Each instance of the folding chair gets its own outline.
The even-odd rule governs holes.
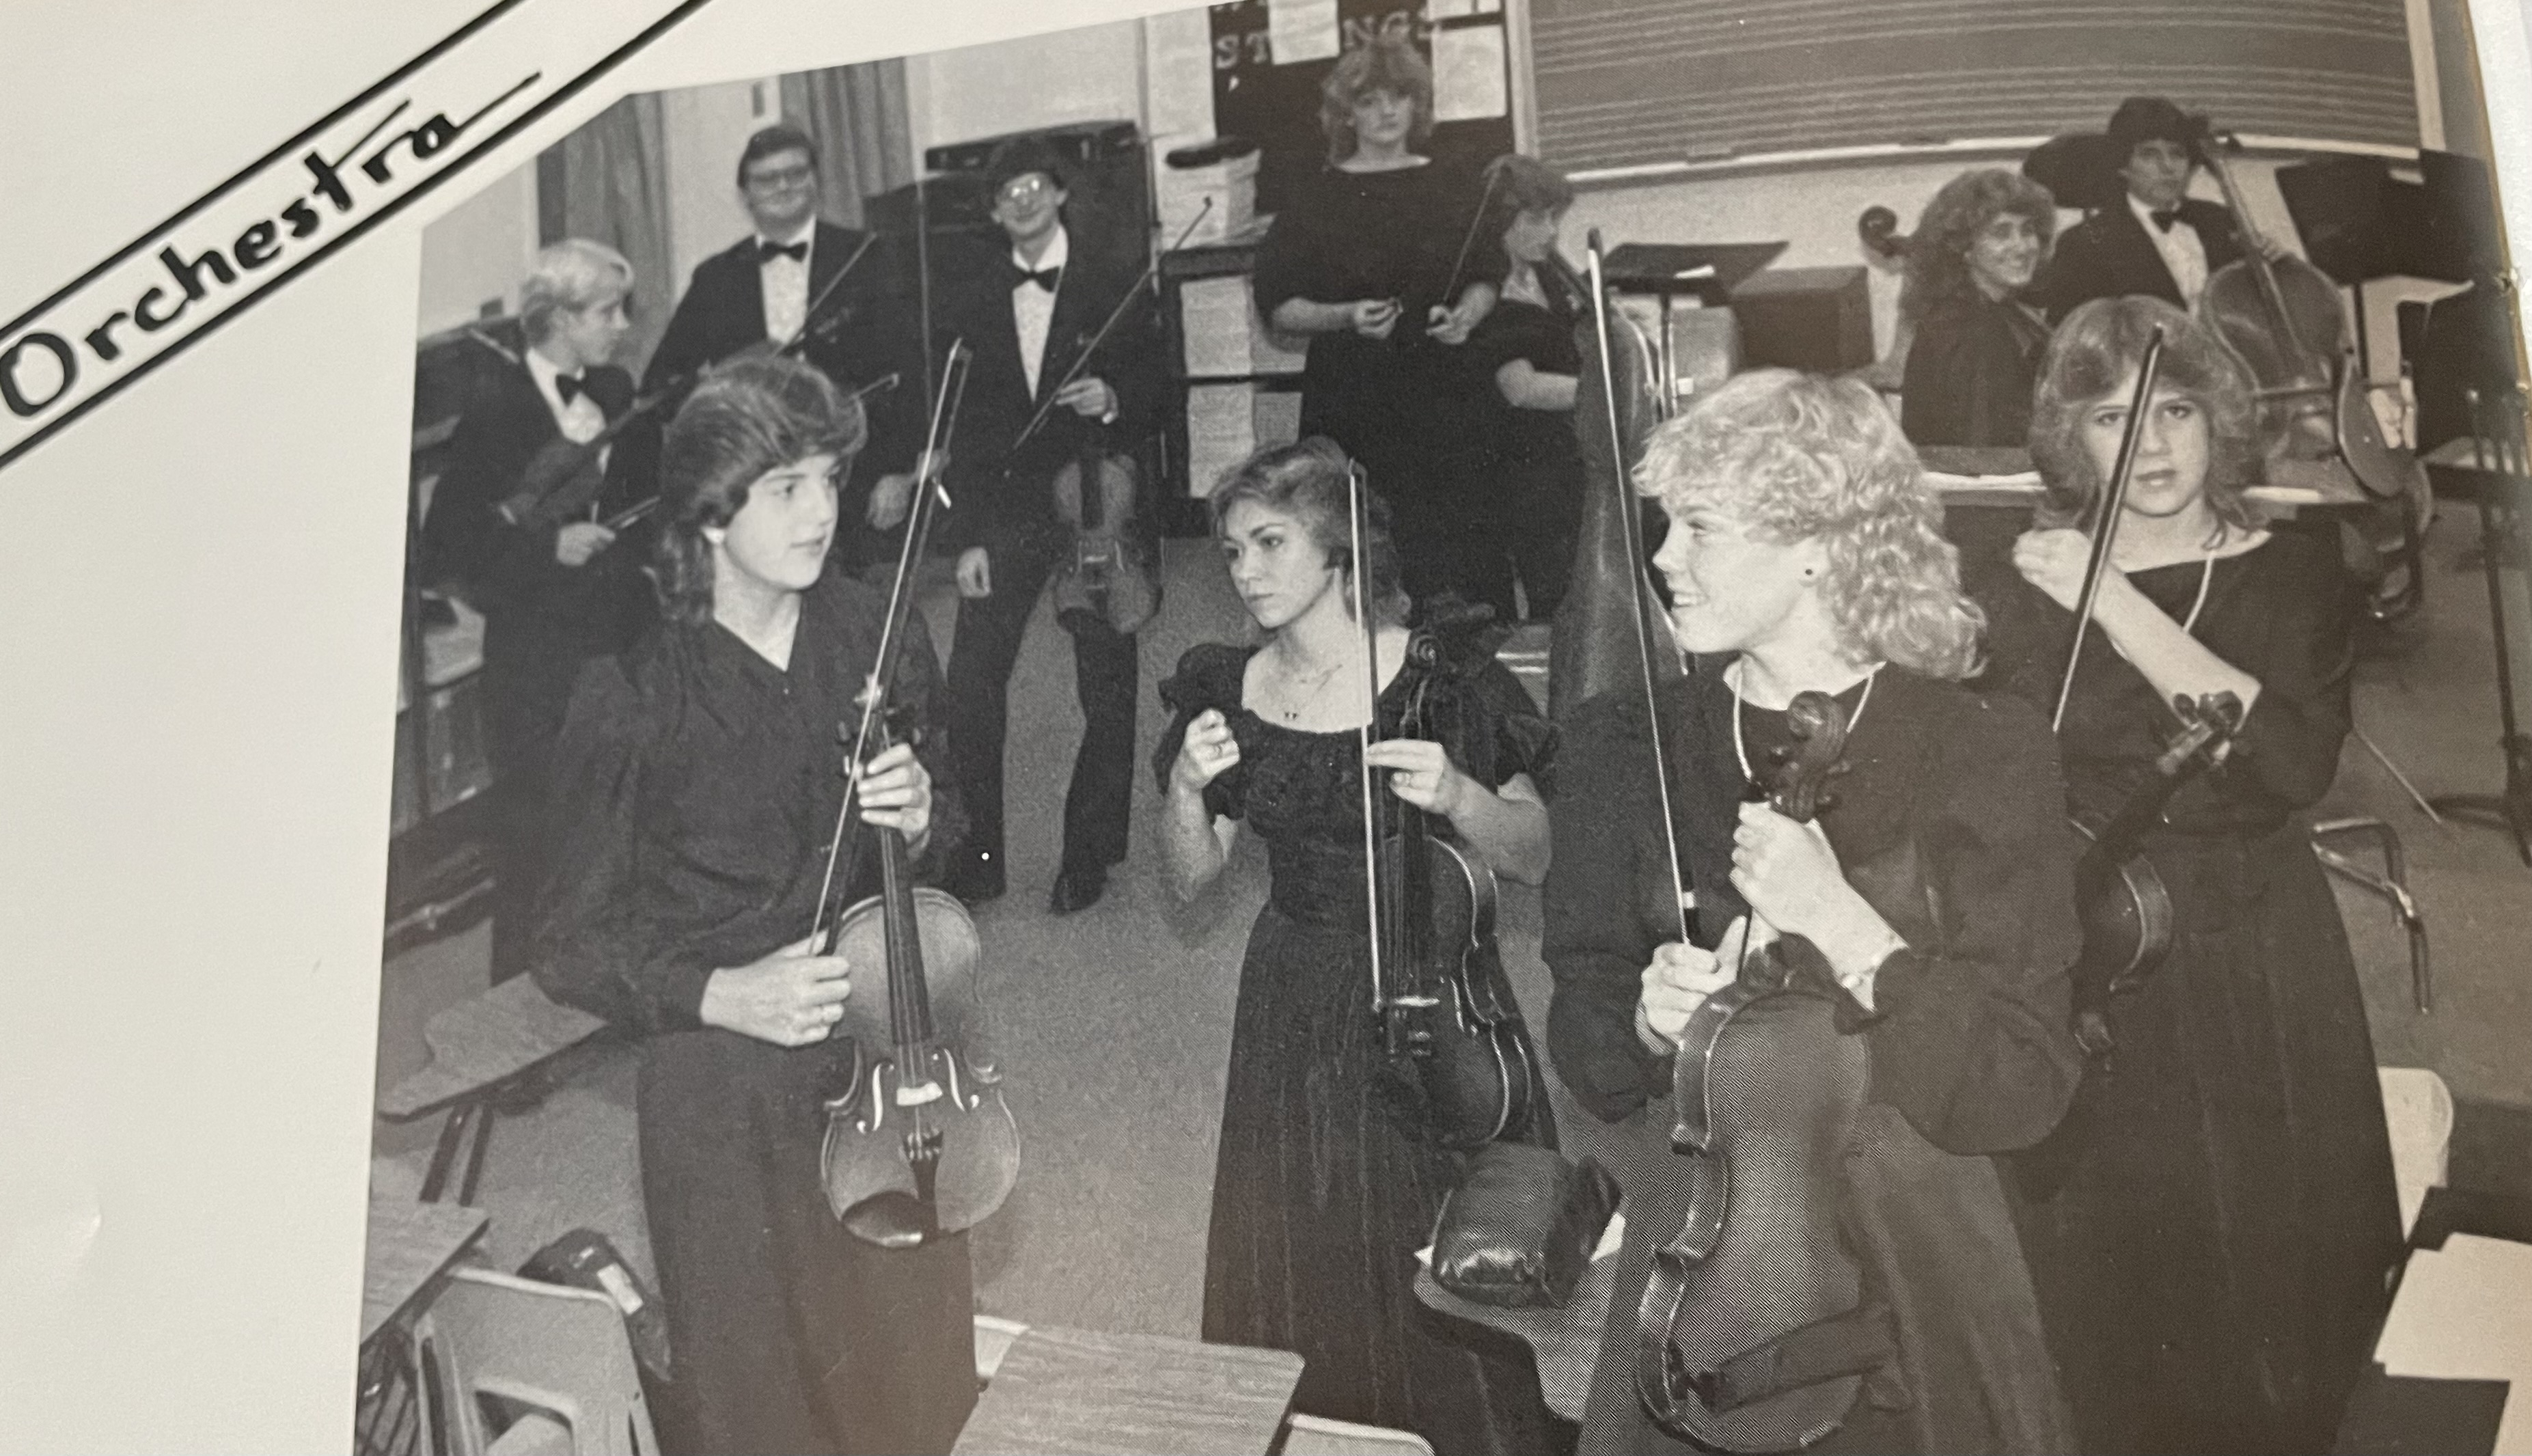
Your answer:
[[[610,1298],[595,1291],[530,1281],[480,1269],[456,1268],[421,1321],[418,1332],[427,1380],[445,1404],[441,1412],[447,1456],[527,1456],[541,1451],[574,1456],[656,1456],[657,1441],[620,1310]]]

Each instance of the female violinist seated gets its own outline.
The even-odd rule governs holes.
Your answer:
[[[1238,820],[1266,840],[1272,884],[1251,932],[1240,975],[1208,1238],[1202,1328],[1205,1340],[1295,1351],[1307,1361],[1294,1408],[1313,1415],[1415,1430],[1442,1452],[1539,1452],[1564,1447],[1571,1433],[1552,1425],[1525,1349],[1455,1344],[1416,1304],[1414,1252],[1429,1242],[1440,1201],[1458,1180],[1458,1155],[1434,1144],[1385,1052],[1371,1002],[1358,729],[1373,713],[1361,627],[1352,616],[1348,457],[1324,437],[1263,450],[1224,478],[1210,503],[1235,589],[1266,639],[1262,646],[1197,645],[1160,691],[1177,715],[1154,759],[1165,786],[1166,855],[1181,892],[1193,896],[1220,875]],[[1443,742],[1391,738],[1370,746],[1390,794],[1442,820],[1498,873],[1535,884],[1548,862],[1547,816],[1535,783],[1546,767],[1550,730],[1508,669],[1456,643],[1435,669],[1410,668],[1396,555],[1375,511],[1365,591],[1375,619],[1380,721],[1394,726],[1422,671]],[[1530,1124],[1505,1136],[1553,1146],[1554,1126],[1541,1098]],[[1512,992],[1491,953],[1481,970],[1506,1005]]]
[[[679,411],[662,443],[662,626],[638,648],[583,671],[560,745],[553,806],[556,876],[537,936],[534,975],[546,992],[644,1037],[637,1105],[644,1200],[673,1355],[676,1385],[660,1421],[663,1447],[688,1452],[947,1451],[974,1401],[971,1291],[963,1237],[901,1252],[859,1244],[830,1213],[819,1169],[824,1100],[851,1083],[856,1046],[832,1035],[849,988],[844,962],[811,944],[827,854],[848,785],[837,739],[874,666],[887,604],[879,592],[825,564],[838,523],[837,485],[865,437],[861,413],[816,369],[789,360],[735,364],[703,383]],[[902,832],[920,849],[946,819],[937,771],[902,743],[871,759],[860,780],[860,819]],[[891,698],[924,717],[936,693],[932,654],[906,652]],[[861,854],[862,880],[876,881],[878,854]]]
[[[1697,669],[1650,703],[1622,689],[1589,699],[1568,727],[1553,812],[1557,853],[1546,885],[1544,955],[1555,981],[1549,1036],[1556,1068],[1582,1106],[1612,1122],[1670,1092],[1674,1050],[1698,1004],[1734,982],[1746,941],[1773,936],[1810,942],[1815,993],[1833,998],[1839,1035],[1860,1038],[1870,1069],[1852,1138],[1804,1193],[1809,1218],[1834,1217],[1867,1295],[1895,1315],[1897,1353],[1819,1450],[2067,1451],[2071,1438],[1992,1155],[2038,1142],[2054,1126],[2077,1085],[2081,1059],[2068,1030],[2068,971],[2079,944],[2055,752],[2043,719],[2020,701],[1987,699],[1960,685],[1979,658],[1981,616],[1958,590],[1955,553],[1939,534],[1940,507],[1891,415],[1865,384],[1771,370],[1736,376],[1652,436],[1639,479],[1672,520],[1655,563],[1672,589],[1671,631]],[[1689,1168],[1661,1141],[1629,1180],[1627,1239],[1582,1430],[1585,1452],[1691,1450],[1646,1415],[1635,1387],[1638,1312],[1654,1247],[1681,1232]],[[1849,722],[1844,764],[1816,820],[1797,823],[1745,791],[1794,736],[1787,710],[1801,692],[1832,694]],[[1695,899],[1693,939],[1684,944],[1647,721],[1668,738],[1681,869]],[[1643,1139],[1659,1143],[1670,1116],[1639,1118]]]
[[[2038,362],[2049,335],[2047,322],[2028,294],[2055,232],[2056,204],[2045,188],[2012,171],[1982,168],[1954,178],[1929,201],[1909,243],[1900,312],[1913,325],[1902,394],[1902,426],[1917,446],[2021,446],[2026,440]]]
[[[2309,843],[2303,813],[2331,787],[2349,722],[2356,591],[2330,529],[2264,519],[2243,494],[2261,469],[2253,387],[2233,353],[2200,322],[2161,301],[2133,297],[2085,304],[2062,324],[2045,360],[2031,440],[2047,492],[2038,528],[2013,545],[2011,570],[1994,573],[1992,678],[2004,689],[2052,706],[2061,688],[2090,541],[2069,523],[2089,521],[2113,467],[2149,335],[2158,324],[2166,338],[2127,495],[2060,732],[2069,806],[2079,820],[2105,820],[2144,780],[2179,726],[2172,699],[2228,691],[2248,710],[2218,767],[2179,788],[2141,846],[2173,901],[2173,943],[2158,971],[2106,1010],[2114,1050],[2087,1079],[2075,1113],[2032,1167],[2034,1265],[2088,1451],[2329,1450],[2348,1392],[2365,1363],[2401,1242],[2383,1109],[2363,1001],[2340,916]]]

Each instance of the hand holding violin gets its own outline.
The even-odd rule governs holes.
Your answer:
[[[1634,1021],[1640,1040],[1652,1054],[1665,1056],[1676,1052],[1686,1025],[1697,1010],[1711,996],[1733,983],[1753,924],[1747,916],[1735,920],[1716,950],[1710,952],[1676,941],[1656,947],[1652,960],[1640,975],[1642,987]]]
[[[1055,402],[1084,418],[1104,420],[1114,415],[1119,407],[1119,398],[1114,388],[1105,379],[1095,377],[1085,377],[1069,381],[1056,392]]]
[[[1225,717],[1219,710],[1207,710],[1192,719],[1172,769],[1171,788],[1191,795],[1199,793],[1216,778],[1239,762],[1239,748]]]
[[[928,774],[909,744],[897,743],[872,758],[859,772],[857,791],[861,821],[879,827],[895,829],[903,836],[910,850],[919,852],[929,830],[933,793]]]
[[[1387,786],[1398,798],[1419,809],[1457,822],[1474,802],[1472,795],[1485,791],[1471,779],[1454,766],[1441,744],[1427,740],[1391,737],[1372,743],[1364,758],[1372,767],[1392,770]]]
[[[1827,960],[1838,980],[1870,1010],[1872,975],[1886,957],[1906,944],[1845,877],[1834,850],[1816,821],[1795,821],[1766,803],[1744,803],[1735,837],[1731,881],[1755,912],[1781,933],[1806,937]]]
[[[814,953],[823,932],[784,946],[749,964],[715,970],[706,983],[697,1015],[704,1023],[782,1047],[801,1047],[824,1040],[842,1016],[843,1004],[851,989],[844,958]]]

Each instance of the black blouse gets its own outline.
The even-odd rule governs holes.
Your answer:
[[[1930,310],[1916,325],[1906,364],[1902,400],[1903,431],[1918,445],[2022,447],[2028,442],[2039,361],[2050,335],[2043,321],[2014,303],[1993,301],[1981,297]]]
[[[788,670],[777,668],[718,622],[669,623],[627,655],[595,661],[581,674],[556,759],[550,843],[555,870],[536,940],[535,978],[553,998],[645,1032],[695,1028],[705,983],[715,970],[748,963],[809,934],[845,786],[842,764],[861,714],[854,700],[875,664],[886,602],[878,591],[832,569],[804,594]],[[892,698],[916,725],[932,722],[939,674],[918,614],[898,667]],[[918,731],[918,753],[935,785],[930,862],[958,831],[959,816],[937,731]],[[879,870],[868,833],[857,824],[847,903],[872,892]]]
[[[2325,522],[2279,522],[2266,543],[2239,555],[2130,572],[2129,581],[2176,622],[2189,619],[2203,581],[2207,591],[2192,633],[2217,657],[2263,684],[2223,765],[2182,786],[2164,811],[2163,825],[2180,834],[2267,834],[2329,792],[2351,722],[2352,633],[2362,591],[2345,567],[2333,528]],[[2158,694],[2097,626],[2090,628],[2061,742],[2071,808],[2080,815],[2111,814],[2147,777],[2180,723]],[[2048,712],[2054,707],[2071,637],[2072,615],[2008,567],[1980,576],[1991,631],[1986,681]]]
[[[1579,377],[1582,363],[1575,333],[1576,320],[1571,312],[1543,307],[1525,300],[1506,298],[1498,304],[1467,342],[1472,365],[1481,373],[1487,393],[1504,411],[1503,444],[1507,459],[1529,466],[1573,464],[1579,468],[1580,454],[1572,412],[1516,407],[1504,400],[1494,379],[1503,366],[1519,359],[1542,374]]]
[[[1930,1142],[1950,1152],[1989,1152],[2030,1145],[2056,1125],[2080,1076],[2081,1060],[2068,1032],[2068,973],[2081,939],[2071,901],[2075,843],[2062,818],[2063,790],[2047,727],[2029,706],[1885,667],[1855,725],[1833,802],[1819,817],[1849,880],[1909,944],[1879,968],[1872,1014],[1847,1003],[1843,1024],[1867,1037],[1872,1066],[1870,1097],[1894,1107]],[[1641,707],[1616,692],[1585,704],[1568,728],[1557,797],[1550,802],[1555,848],[1545,899],[1543,953],[1555,983],[1548,1037],[1557,1071],[1583,1107],[1612,1121],[1669,1090],[1670,1062],[1646,1054],[1632,1026],[1642,971],[1657,945],[1678,939]],[[1733,742],[1734,694],[1712,668],[1668,690],[1662,717],[1673,740],[1684,872],[1697,893],[1696,941],[1710,948],[1747,908],[1729,882],[1732,836],[1745,784]],[[1763,720],[1745,733],[1754,756],[1782,729]]]

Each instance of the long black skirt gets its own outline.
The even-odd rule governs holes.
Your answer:
[[[2167,838],[2148,847],[2174,901],[2177,927],[2171,956],[2146,987],[2112,1005],[2113,1058],[2088,1077],[2066,1125],[2019,1165],[2027,1245],[2085,1449],[2093,1452],[2328,1451],[2388,1302],[2386,1281],[2402,1246],[2386,1123],[2362,996],[2337,907],[2299,823],[2257,838]]]
[[[1293,1405],[1302,1413],[1418,1432],[1441,1453],[1539,1453],[1571,1448],[1573,1432],[1546,1410],[1529,1351],[1518,1341],[1434,1315],[1412,1294],[1416,1251],[1429,1244],[1440,1203],[1460,1174],[1460,1158],[1414,1136],[1411,1116],[1382,1075],[1361,933],[1301,924],[1269,905],[1255,921],[1242,969],[1207,1247],[1202,1332],[1207,1341],[1298,1352],[1306,1365]],[[1543,1127],[1529,1140],[1553,1140]]]

